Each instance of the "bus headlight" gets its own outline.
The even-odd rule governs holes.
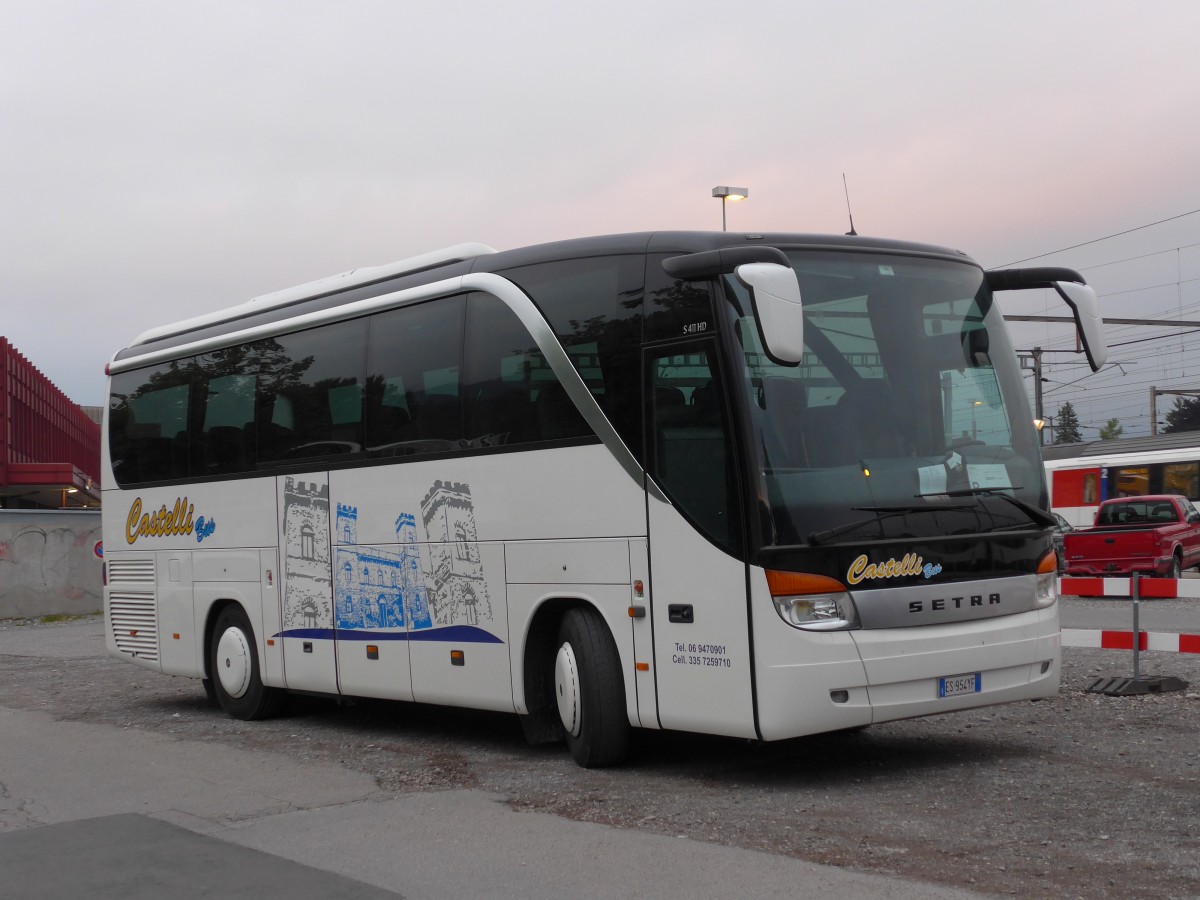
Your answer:
[[[1037,607],[1044,608],[1054,605],[1058,596],[1057,555],[1052,551],[1043,558],[1039,564],[1036,576],[1035,594]]]
[[[840,582],[826,576],[771,570],[767,570],[767,579],[776,611],[784,622],[798,629],[824,631],[853,629],[858,626],[857,611],[849,592]]]

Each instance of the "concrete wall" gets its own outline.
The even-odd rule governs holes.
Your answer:
[[[103,609],[101,560],[94,551],[101,538],[100,511],[0,510],[0,618],[42,616],[56,614],[83,614],[97,612]]]

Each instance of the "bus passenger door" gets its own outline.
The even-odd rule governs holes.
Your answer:
[[[651,490],[648,500],[650,559],[650,608],[653,616],[655,663],[659,719],[663,727],[755,738],[748,617],[746,566],[739,556],[743,541],[738,482],[728,403],[713,339],[652,347],[645,351],[645,375],[647,387],[647,459],[649,474],[669,500],[657,499]]]
[[[277,479],[281,568],[283,665],[287,688],[332,693],[338,692],[337,666],[334,632],[331,562],[329,485],[327,472],[281,476]]]

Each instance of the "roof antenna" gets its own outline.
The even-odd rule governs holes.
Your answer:
[[[851,236],[858,236],[854,226],[848,193],[848,188],[845,173],[843,173],[843,182],[848,214],[850,222],[850,231],[846,232],[846,235]]]

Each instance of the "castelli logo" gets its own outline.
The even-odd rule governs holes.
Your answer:
[[[915,576],[923,576],[926,580],[942,572],[941,564],[927,563],[917,554],[908,553],[900,561],[893,558],[881,563],[870,563],[865,553],[855,559],[847,571],[846,580],[854,586],[865,580],[876,580]]]
[[[177,498],[170,509],[164,504],[157,511],[143,512],[143,500],[138,496],[131,506],[127,519],[125,536],[128,544],[133,545],[140,537],[159,537],[195,534],[198,541],[202,541],[216,530],[215,521],[210,517],[207,521],[201,516],[197,521],[193,521],[194,505],[190,504],[187,497]]]

